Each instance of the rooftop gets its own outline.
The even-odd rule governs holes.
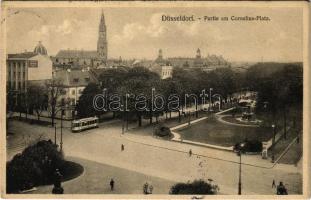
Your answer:
[[[56,71],[55,77],[56,79],[60,79],[65,87],[71,87],[86,86],[91,82],[97,82],[97,80],[95,76],[93,74],[86,70],[85,71],[79,70],[58,70],[60,71]]]
[[[23,52],[25,53],[10,54],[8,54],[8,59],[16,59],[14,58],[23,59],[28,59],[37,55],[39,54],[32,52]]]
[[[93,51],[77,50],[60,50],[55,57],[60,58],[97,58],[98,54],[97,55],[97,51]]]

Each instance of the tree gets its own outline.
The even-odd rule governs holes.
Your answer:
[[[282,116],[283,120],[283,125],[279,123],[278,127],[283,127],[284,133],[284,137],[286,140],[286,130],[288,118],[294,113],[298,112],[298,115],[294,114],[293,118],[293,122],[295,125],[296,117],[300,117],[302,111],[303,87],[303,79],[302,64],[285,64],[281,65],[276,65],[277,70],[274,69],[273,72],[267,73],[263,75],[257,80],[260,84],[254,85],[254,89],[258,92],[257,112],[264,112],[272,114],[272,123],[277,123],[278,116]],[[290,108],[292,112],[288,112]]]
[[[151,100],[152,88],[158,89],[159,87],[160,79],[159,75],[155,73],[148,70],[147,68],[143,67],[135,67],[129,70],[123,83],[122,90],[129,94],[131,94],[135,97],[129,99],[128,104],[129,112],[137,116],[138,120],[138,126],[142,126],[142,117],[143,115],[148,116],[148,114],[150,118],[150,122],[152,122],[152,117],[155,113],[152,112],[151,105]],[[145,97],[149,111],[144,111],[135,109],[136,103],[134,99],[140,95]]]
[[[41,85],[35,84],[30,84],[28,87],[27,91],[27,95],[29,103],[29,108],[34,110],[37,116],[39,122],[42,111],[46,109],[47,107],[48,99],[47,94],[48,96],[47,91],[45,87]]]
[[[94,83],[89,83],[84,90],[83,90],[76,107],[78,117],[82,118],[89,117],[97,115],[101,114],[100,113],[99,111],[96,111],[93,105],[93,100],[96,94],[102,94],[102,92],[99,87],[99,86]]]
[[[59,110],[61,110],[63,105],[60,104],[58,100],[59,96],[64,92],[64,86],[61,80],[52,78],[54,79],[49,80],[45,83],[46,89],[48,92],[48,109],[50,113],[52,126],[54,126],[54,122],[56,115]]]
[[[64,158],[62,152],[57,151],[57,146],[50,141],[42,140],[28,147],[20,154],[15,155],[12,160],[8,162],[6,167],[7,189],[6,187],[8,193],[12,193],[20,190],[29,189],[36,185],[50,183],[52,182],[53,174],[56,168],[61,168],[64,163]]]

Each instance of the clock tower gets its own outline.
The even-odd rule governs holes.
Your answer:
[[[107,40],[106,27],[104,14],[102,11],[101,18],[99,26],[99,32],[97,46],[97,50],[98,58],[101,62],[102,63],[106,63],[107,59]]]

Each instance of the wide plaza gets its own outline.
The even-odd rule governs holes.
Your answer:
[[[174,183],[192,181],[196,179],[213,180],[220,188],[220,194],[237,194],[239,159],[234,152],[221,150],[160,139],[153,136],[153,125],[148,125],[138,128],[134,124],[130,124],[129,130],[122,135],[122,121],[117,120],[101,123],[99,129],[93,129],[78,133],[71,133],[70,128],[70,122],[64,122],[63,137],[63,148],[66,159],[76,161],[84,167],[84,171],[82,175],[63,184],[65,193],[105,194],[109,193],[109,180],[113,177],[116,181],[116,190],[111,193],[120,194],[142,194],[142,187],[145,182],[152,183],[154,187],[154,194],[168,194],[170,188]],[[289,194],[300,194],[302,190],[302,160],[295,164],[270,163],[272,161],[263,159],[258,155],[242,155],[242,194],[275,194],[275,189],[271,188],[272,181],[282,181],[286,184]],[[54,140],[54,128],[49,126],[41,126],[27,123],[12,119],[9,132],[14,133],[7,138],[8,149],[7,154],[7,161],[28,144],[40,138]],[[40,186],[32,193],[50,193],[53,186]],[[178,120],[168,120],[165,124],[170,127],[178,125]],[[57,144],[60,140],[60,130],[57,128]],[[294,145],[285,155],[291,154],[295,149]],[[194,153],[191,157],[188,153],[189,149]],[[125,150],[120,150],[123,143]],[[183,119],[182,123],[188,119]]]

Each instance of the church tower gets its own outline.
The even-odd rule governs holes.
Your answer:
[[[107,59],[107,38],[106,27],[104,14],[102,11],[101,18],[99,26],[99,32],[97,46],[97,52],[99,60],[103,63],[106,63]]]
[[[196,58],[200,59],[201,57],[201,52],[199,48],[198,48],[196,52]]]

